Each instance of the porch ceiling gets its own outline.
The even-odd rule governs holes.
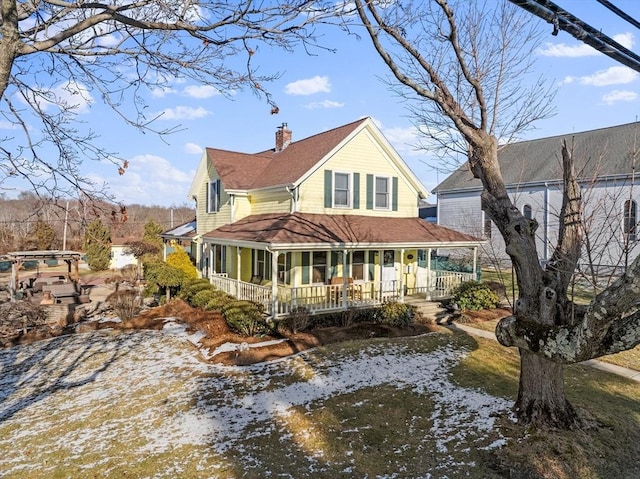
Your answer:
[[[317,246],[326,248],[339,246],[352,247],[430,247],[473,247],[482,244],[482,240],[423,220],[417,217],[407,218],[395,218],[353,215],[330,215],[294,213],[292,214],[266,214],[249,216],[229,225],[218,228],[203,235],[203,240],[209,242],[244,245],[254,244],[265,244],[274,249],[291,249]]]

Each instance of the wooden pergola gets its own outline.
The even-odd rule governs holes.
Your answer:
[[[24,262],[29,261],[57,260],[66,262],[68,267],[67,279],[78,282],[79,278],[79,262],[83,253],[72,251],[48,250],[44,251],[32,251],[10,252],[5,255],[0,256],[0,260],[6,261],[10,261],[12,265],[9,287],[10,298],[14,300],[18,289],[20,268]]]

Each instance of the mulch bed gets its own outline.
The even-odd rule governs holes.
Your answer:
[[[182,300],[176,299],[165,305],[146,310],[131,320],[118,322],[112,321],[87,321],[64,328],[50,328],[46,330],[39,330],[17,335],[9,340],[5,340],[3,346],[27,343],[65,334],[103,329],[131,330],[140,329],[161,330],[169,317],[186,325],[189,332],[201,331],[205,335],[199,342],[211,351],[226,343],[249,344],[262,343],[277,339],[285,339],[279,343],[247,348],[241,350],[222,352],[212,357],[209,361],[226,365],[246,365],[286,357],[315,347],[347,341],[369,339],[379,337],[403,337],[420,335],[437,330],[436,326],[428,323],[418,322],[406,328],[402,328],[370,322],[360,323],[344,327],[326,327],[274,337],[248,337],[237,334],[229,328],[221,313],[194,308]],[[468,321],[485,321],[509,314],[503,309],[464,313]]]

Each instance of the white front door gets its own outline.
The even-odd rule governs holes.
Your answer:
[[[382,291],[384,293],[388,293],[395,292],[396,288],[397,275],[395,261],[395,250],[384,250],[383,253],[382,269],[381,273]]]

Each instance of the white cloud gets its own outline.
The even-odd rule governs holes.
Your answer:
[[[604,86],[620,84],[627,84],[633,82],[638,77],[638,73],[625,66],[615,66],[607,69],[596,72],[593,75],[580,77],[580,84],[596,86]]]
[[[568,45],[564,43],[559,43],[555,44],[551,43],[545,43],[545,47],[537,50],[537,53],[542,56],[567,58],[572,58],[601,55],[602,53],[591,47],[583,43],[579,43],[575,45]],[[628,32],[613,36],[614,40],[630,50],[634,43],[634,37],[632,33]]]
[[[562,80],[560,81],[558,85],[561,86],[573,83],[576,79],[576,77],[571,76],[567,76]]]
[[[312,109],[321,109],[340,108],[344,106],[344,103],[329,100],[325,100],[320,102],[312,102],[305,105],[305,108]]]
[[[129,160],[129,167],[122,176],[102,177],[91,175],[91,180],[98,184],[107,183],[118,201],[128,204],[165,205],[174,204],[178,205],[187,202],[188,191],[195,174],[194,170],[184,172],[175,167],[167,159],[154,155],[147,154],[135,156]]]
[[[26,93],[31,101],[38,104],[41,109],[45,111],[51,107],[66,108],[73,110],[76,113],[86,113],[90,111],[90,106],[94,100],[86,86],[74,81],[59,84],[47,91],[42,90],[42,96],[37,96],[30,93]]]
[[[162,98],[170,94],[176,94],[175,90],[169,87],[159,87],[151,90],[151,95],[154,97],[158,98]]]
[[[184,151],[189,154],[199,155],[203,153],[203,151],[204,151],[202,147],[194,143],[186,143],[184,146]]]
[[[190,97],[200,99],[207,98],[221,94],[215,87],[208,85],[191,85],[183,88],[183,94]]]
[[[161,111],[159,119],[168,120],[191,120],[195,119],[202,118],[210,114],[210,112],[203,107],[196,108],[183,106],[178,106],[174,108],[168,108]]]
[[[633,91],[625,90],[614,90],[607,94],[602,97],[603,102],[609,105],[619,102],[628,102],[637,100],[639,96],[637,92]]]
[[[329,78],[326,76],[319,76],[317,75],[311,78],[300,80],[287,84],[285,88],[285,93],[293,95],[309,95],[321,92],[328,93],[331,91],[331,86],[329,82]]]
[[[537,53],[542,56],[553,57],[571,57],[571,58],[597,55],[598,51],[583,43],[576,45],[568,45],[564,43],[552,44],[554,43],[545,43],[545,47],[537,50]]]

